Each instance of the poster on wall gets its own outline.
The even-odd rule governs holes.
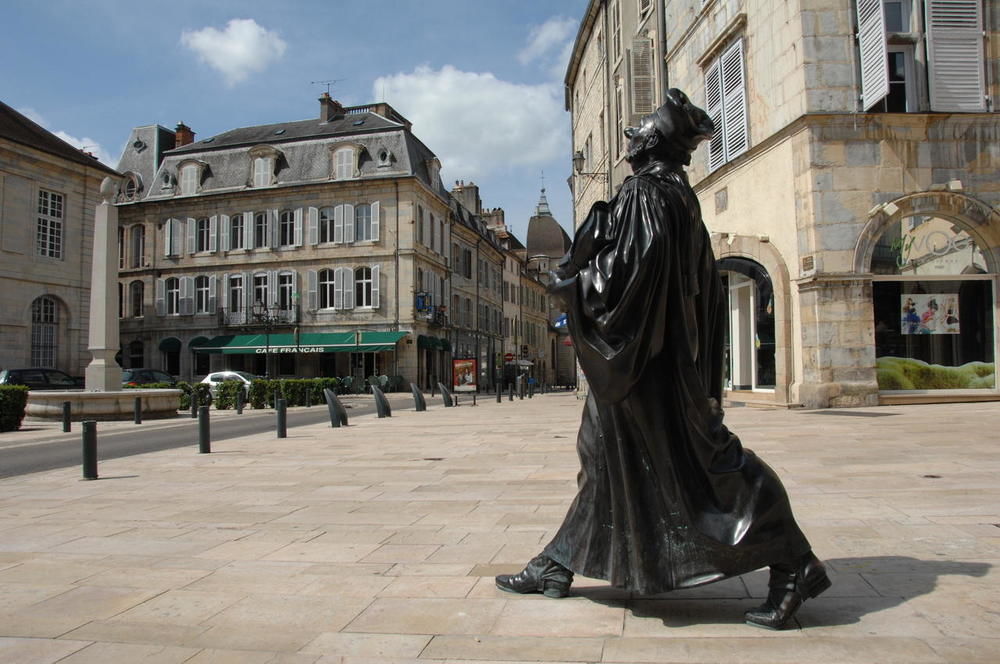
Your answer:
[[[468,392],[477,390],[477,359],[453,359],[453,391],[458,392],[463,391]]]
[[[958,304],[958,293],[933,293],[931,294],[901,294],[901,333],[905,335],[928,334],[960,334],[960,318]]]

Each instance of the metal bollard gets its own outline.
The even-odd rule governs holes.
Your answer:
[[[96,421],[90,420],[82,421],[82,454],[83,478],[86,480],[94,480],[98,479],[97,463],[97,440]]]
[[[65,400],[62,405],[62,432],[71,432],[71,402]]]
[[[244,406],[244,391],[242,388],[237,392],[236,399],[236,413],[242,415]]]
[[[211,453],[210,430],[210,414],[208,406],[200,406],[198,412],[199,449],[199,453],[206,454]]]
[[[473,401],[472,405],[475,406],[477,405],[477,393],[475,392],[473,392]]]
[[[277,438],[287,438],[287,422],[286,401],[283,399],[277,399],[275,404],[276,412],[276,426]]]
[[[191,418],[193,419],[197,418],[198,414],[198,399],[197,392],[193,391],[191,393]]]
[[[496,403],[500,403],[502,399],[502,385],[498,383],[496,386]]]
[[[133,419],[135,424],[142,424],[142,401],[141,397],[135,397],[133,407]]]
[[[533,398],[534,388],[534,383],[529,383],[528,388],[528,395],[529,399]]]
[[[514,387],[513,383],[508,383],[508,393],[509,401],[513,401],[514,397]]]

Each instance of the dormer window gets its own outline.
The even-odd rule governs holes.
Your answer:
[[[427,166],[428,174],[431,186],[435,188],[440,188],[440,172],[441,164],[436,158],[427,161]]]
[[[198,185],[198,180],[199,170],[197,165],[192,164],[183,167],[180,172],[180,191],[181,195],[192,195],[196,193]]]
[[[274,170],[273,165],[273,159],[268,157],[259,157],[254,159],[253,164],[253,186],[256,188],[266,187],[272,185],[272,175]]]
[[[355,145],[348,145],[332,148],[332,161],[333,179],[338,180],[347,180],[359,177],[358,166],[358,157],[361,149]]]
[[[142,188],[140,178],[138,174],[131,172],[126,172],[120,186],[119,198],[119,202],[130,202],[135,201],[140,194]]]
[[[250,164],[250,176],[248,184],[254,188],[266,188],[277,184],[277,173],[282,154],[279,150],[270,146],[257,146],[249,150]]]

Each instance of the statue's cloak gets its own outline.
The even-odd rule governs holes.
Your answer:
[[[573,245],[560,267],[561,279],[552,291],[566,302],[569,329],[589,390],[578,438],[581,465],[577,494],[564,523],[543,553],[579,574],[610,581],[613,585],[648,594],[708,583],[777,563],[792,564],[811,549],[793,517],[785,490],[775,473],[724,426],[721,407],[727,303],[696,196],[681,171],[650,167],[626,180],[613,200],[596,204],[576,234]]]

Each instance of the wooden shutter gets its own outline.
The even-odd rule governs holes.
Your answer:
[[[244,314],[244,320],[249,320],[249,314],[251,310],[253,302],[253,289],[252,272],[244,272],[242,275],[243,294],[242,310]]]
[[[355,234],[355,210],[353,205],[349,204],[345,204],[343,218],[344,218],[343,241],[346,243],[353,243]]]
[[[344,205],[337,205],[334,209],[334,220],[333,243],[342,243],[344,235]]]
[[[190,315],[194,313],[194,303],[193,299],[194,289],[194,279],[191,277],[181,277],[179,281],[179,313],[183,315]]]
[[[630,54],[630,80],[632,124],[638,126],[641,116],[654,112],[654,90],[652,50],[651,40],[645,38],[633,39]]]
[[[214,274],[209,276],[208,290],[207,313],[215,314],[217,309],[217,278]]]
[[[174,228],[173,219],[167,219],[163,226],[164,235],[163,236],[164,257],[168,257],[172,255],[171,251],[173,244],[173,236]]]
[[[219,249],[222,251],[226,251],[230,250],[231,246],[230,238],[231,222],[230,216],[224,214],[219,216],[219,224],[218,228],[219,234]]]
[[[746,99],[746,89],[744,73],[743,40],[739,39],[720,57],[723,94],[723,108],[726,160],[728,161],[745,152],[748,148],[748,131]]]
[[[984,25],[981,0],[926,0],[927,45],[930,103],[932,111],[957,112],[986,112],[984,56]]]
[[[216,214],[210,217],[210,228],[209,251],[213,253],[217,251],[217,241],[219,225],[218,227],[219,218]]]
[[[278,271],[268,271],[267,276],[267,305],[272,308],[276,308],[278,303]]]
[[[243,212],[243,230],[244,236],[243,249],[248,250],[254,248],[253,244],[254,234],[254,211]]]
[[[371,268],[371,306],[376,309],[379,308],[379,300],[380,298],[379,293],[380,265],[376,265]]]
[[[725,142],[723,118],[722,88],[721,69],[720,62],[716,60],[705,73],[706,99],[706,111],[711,119],[715,128],[709,144],[709,170],[713,171],[725,163]]]
[[[192,254],[196,253],[197,220],[193,218],[187,218],[187,253]]]
[[[342,284],[343,282],[343,309],[353,309],[355,305],[355,291],[354,272],[353,268],[341,268],[343,275]]]
[[[336,268],[334,271],[334,285],[333,308],[336,309],[344,309],[344,286],[345,276],[343,268]]]
[[[380,225],[380,204],[378,201],[374,201],[371,205],[371,241],[379,241]]]
[[[279,210],[275,209],[267,210],[267,222],[268,236],[270,239],[270,246],[273,250],[280,246],[279,231]]]
[[[887,96],[889,89],[887,47],[882,0],[856,0],[859,52],[861,71],[861,88],[862,108],[867,111]]]
[[[154,308],[157,315],[161,316],[165,316],[165,279],[155,279],[154,304]]]
[[[316,270],[307,270],[307,308],[311,311],[317,310],[318,306],[318,275]]]
[[[315,207],[309,207],[307,214],[307,233],[306,231],[307,243],[310,245],[314,245],[318,244],[319,236],[319,210]]]
[[[296,208],[294,211],[293,222],[294,226],[293,231],[293,245],[297,247],[302,246],[303,224],[303,220],[304,212],[302,208]]]

